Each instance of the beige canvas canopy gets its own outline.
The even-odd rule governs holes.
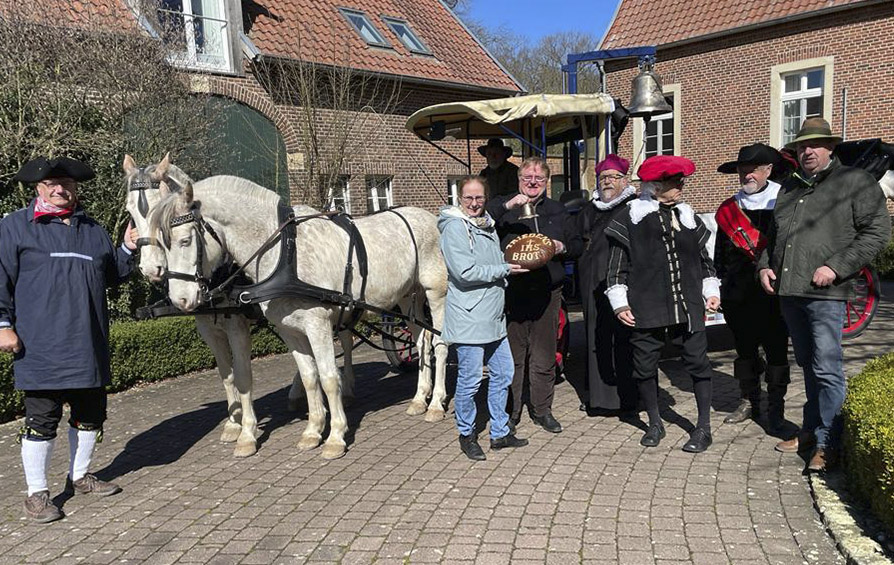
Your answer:
[[[585,139],[599,135],[603,131],[605,119],[614,109],[613,99],[605,94],[536,94],[516,97],[467,102],[447,103],[430,106],[417,111],[408,119],[406,127],[420,137],[428,141],[439,141],[443,139],[482,139],[492,137],[509,137],[513,135],[533,143],[541,142],[544,138],[540,128],[544,124],[547,145],[571,139]]]

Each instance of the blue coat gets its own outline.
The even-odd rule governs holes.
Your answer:
[[[504,311],[504,295],[510,268],[503,258],[498,237],[491,219],[489,228],[478,227],[457,207],[448,206],[441,209],[438,224],[441,235],[440,246],[448,271],[448,287],[442,337],[447,343],[472,344],[487,344],[506,337],[506,323]]]
[[[109,322],[105,289],[124,280],[132,270],[132,256],[123,248],[115,249],[105,229],[79,207],[71,217],[69,226],[57,218],[45,217],[32,221],[34,201],[30,205],[7,216],[0,223],[0,327],[13,326],[23,345],[14,362],[15,386],[21,390],[45,390],[101,387],[111,381],[108,344]]]

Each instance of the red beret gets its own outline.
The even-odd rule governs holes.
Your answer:
[[[675,176],[681,175],[685,177],[694,173],[696,169],[695,164],[690,160],[683,157],[664,155],[650,157],[643,161],[638,170],[638,176],[643,181],[660,181]]]
[[[615,154],[610,154],[605,157],[607,158],[595,165],[595,174],[598,175],[605,170],[615,170],[625,175],[629,169],[629,162]]]

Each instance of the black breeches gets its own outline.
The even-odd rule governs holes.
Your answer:
[[[705,331],[689,332],[684,324],[672,326],[648,329],[633,329],[630,338],[633,360],[633,379],[640,380],[657,379],[658,363],[660,359],[661,350],[664,346],[666,337],[671,339],[682,336],[683,343],[682,358],[684,367],[693,380],[710,379],[713,373],[707,354],[707,339]]]
[[[56,390],[39,390],[25,391],[25,409],[26,413],[24,437],[33,440],[49,440],[55,438],[58,425],[62,418],[63,404],[68,403],[71,409],[69,423],[71,427],[83,430],[101,430],[107,414],[107,394],[104,388]]]
[[[746,360],[756,360],[759,355],[759,348],[762,347],[768,364],[772,366],[788,366],[788,332],[776,297],[755,294],[746,302],[723,302],[724,317],[733,334],[738,358]]]

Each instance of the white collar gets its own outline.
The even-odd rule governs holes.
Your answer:
[[[625,199],[630,196],[635,194],[635,187],[628,185],[616,198],[609,202],[603,202],[600,198],[600,191],[598,189],[593,191],[592,202],[597,209],[603,211],[610,210],[616,207]]]
[[[781,187],[778,183],[772,181],[768,181],[768,185],[762,190],[756,193],[748,194],[741,189],[736,193],[735,197],[740,206],[744,209],[749,210],[774,210],[778,194]]]
[[[630,209],[630,217],[633,224],[636,225],[649,214],[658,211],[660,206],[658,201],[648,194],[643,194],[638,199],[631,201],[628,205]],[[671,208],[678,210],[680,221],[687,229],[695,229],[696,227],[694,210],[687,204],[681,202]]]

